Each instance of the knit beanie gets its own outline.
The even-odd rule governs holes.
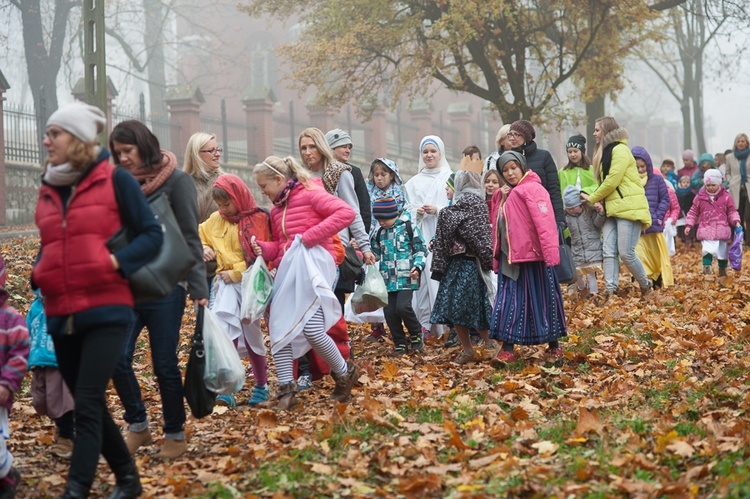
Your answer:
[[[353,145],[352,139],[348,133],[338,127],[329,131],[325,134],[325,138],[332,150],[341,146],[349,145]]]
[[[586,151],[585,143],[586,145],[586,140],[584,136],[580,134],[577,134],[572,136],[567,140],[566,149],[574,147],[580,150],[583,155]]]
[[[399,213],[397,201],[392,197],[381,198],[376,199],[372,207],[372,213],[375,219],[389,219],[398,217]]]
[[[510,161],[514,161],[518,163],[521,167],[524,172],[525,172],[527,168],[526,161],[525,157],[520,153],[516,151],[511,150],[509,151],[505,151],[498,159],[496,165],[496,169],[502,174],[502,169],[504,165]]]
[[[720,170],[716,169],[709,169],[704,173],[703,180],[705,185],[721,185],[723,180],[723,176]]]
[[[98,136],[104,129],[107,122],[105,114],[98,108],[80,101],[75,102],[62,107],[55,111],[49,118],[46,125],[48,127],[53,125],[58,126],[85,143],[90,143],[98,141]]]
[[[510,131],[514,131],[520,134],[524,138],[524,142],[528,143],[534,140],[536,136],[534,127],[529,121],[525,120],[519,120],[512,123],[510,127]]]
[[[694,161],[695,156],[693,151],[689,149],[683,151],[682,156],[683,161]]]
[[[448,185],[451,189],[455,190],[454,183],[456,173],[454,172],[450,174],[450,175],[446,181],[446,185]]]
[[[708,162],[711,164],[711,168],[715,168],[716,167],[714,158],[712,154],[710,153],[703,153],[699,158],[698,165],[700,166],[704,162]]]
[[[574,185],[567,185],[563,192],[563,197],[564,207],[567,209],[574,208],[581,205],[582,201],[580,196],[581,192],[579,188]]]

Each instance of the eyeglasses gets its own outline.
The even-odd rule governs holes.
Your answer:
[[[517,138],[523,136],[519,133],[514,131],[509,131],[507,135],[508,137]]]
[[[222,148],[211,148],[213,149],[201,150],[198,152],[203,153],[207,153],[211,155],[216,155],[216,154],[220,155],[224,152]]]
[[[65,132],[64,130],[56,129],[49,129],[44,135],[44,137],[49,139],[49,140],[53,141],[63,133]]]

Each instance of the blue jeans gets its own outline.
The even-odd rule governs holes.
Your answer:
[[[184,425],[186,417],[182,379],[178,363],[177,351],[180,328],[185,307],[186,290],[178,284],[171,294],[164,298],[139,302],[135,306],[136,320],[126,339],[113,379],[114,385],[125,410],[124,418],[132,431],[144,431],[148,426],[148,420],[139,385],[132,366],[136,342],[144,326],[148,329],[151,349],[153,369],[156,376],[162,401],[162,410],[164,421],[163,431],[167,439],[184,439]]]
[[[633,221],[609,216],[602,227],[603,247],[603,272],[607,291],[613,292],[617,290],[619,285],[619,269],[618,256],[643,290],[651,285],[643,266],[635,252],[635,248],[639,240],[642,226],[641,222]]]

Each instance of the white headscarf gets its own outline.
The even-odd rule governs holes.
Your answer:
[[[425,169],[425,164],[422,155],[422,151],[427,143],[431,143],[438,148],[440,155],[440,164],[438,169],[442,170],[444,169],[450,171],[450,167],[447,161],[445,153],[445,147],[441,138],[435,135],[428,135],[423,138],[420,143],[419,154],[419,164],[418,171],[421,172]]]
[[[483,199],[485,195],[482,183],[482,177],[477,173],[461,170],[456,173],[454,180],[454,191],[453,204],[455,204],[466,194],[473,194]]]

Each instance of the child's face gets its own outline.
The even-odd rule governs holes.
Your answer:
[[[686,176],[684,176],[680,178],[679,182],[678,187],[685,189],[690,187],[690,178]]]
[[[715,194],[719,191],[720,185],[712,184],[706,184],[705,186],[707,193],[711,194]]]
[[[636,163],[638,170],[639,174],[644,175],[647,171],[647,166],[644,160],[640,159],[641,158],[636,158]]]
[[[228,217],[236,216],[238,213],[238,209],[230,198],[226,200],[215,200],[216,203],[221,214]]]
[[[512,186],[516,186],[520,181],[524,174],[522,169],[518,163],[514,161],[508,161],[502,168],[502,172],[503,176],[507,183]]]
[[[285,179],[279,175],[272,177],[261,174],[256,174],[255,177],[256,182],[264,195],[272,201],[276,200],[278,196],[284,188],[286,184]]]
[[[709,161],[703,161],[699,166],[702,172],[703,171],[704,172],[713,167]]]
[[[661,173],[666,177],[670,171],[674,170],[674,165],[667,163],[662,163],[661,167],[660,168]]]
[[[580,215],[583,211],[583,207],[584,206],[580,205],[575,207],[570,208],[566,208],[565,211],[569,214],[575,216]]]
[[[489,174],[486,178],[484,183],[485,191],[488,196],[492,196],[496,190],[500,188],[500,182],[498,177],[494,174]]]
[[[446,194],[448,199],[451,200],[453,199],[454,195],[455,192],[453,188],[446,184],[445,189]]]
[[[576,165],[579,165],[582,159],[582,154],[581,150],[576,147],[569,147],[567,150],[567,154],[570,162]]]
[[[373,180],[376,186],[381,189],[387,189],[394,180],[394,173],[382,166],[376,165],[373,169]]]
[[[393,217],[395,218],[382,219],[378,219],[378,222],[382,228],[388,229],[392,227],[398,218],[399,217]]]

